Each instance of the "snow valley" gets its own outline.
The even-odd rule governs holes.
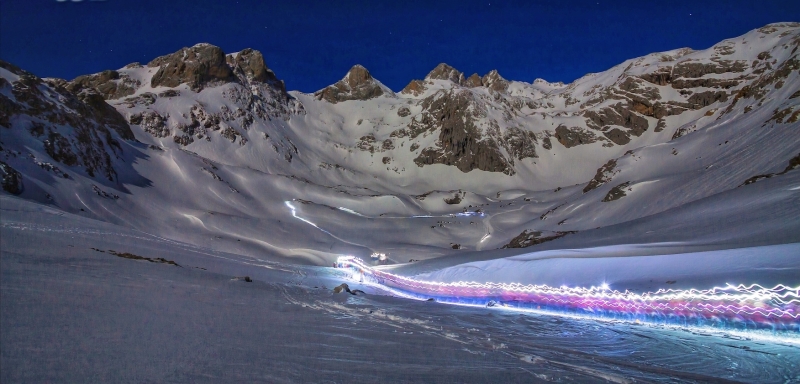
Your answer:
[[[48,378],[59,382],[86,379],[55,352],[21,345],[53,338],[74,344],[56,350],[89,350],[81,364],[101,381],[222,381],[240,379],[275,381],[322,381],[327,371],[341,369],[334,381],[369,382],[372,373],[392,376],[391,362],[371,360],[382,347],[450,343],[430,353],[430,362],[413,355],[397,357],[410,373],[394,380],[567,380],[645,381],[665,379],[785,382],[799,379],[800,238],[800,23],[775,23],[698,51],[686,48],[630,59],[603,72],[588,74],[570,84],[506,80],[497,71],[469,76],[444,63],[395,92],[357,64],[339,81],[314,93],[292,92],[266,64],[269,54],[249,49],[227,54],[214,45],[198,44],[155,59],[72,79],[41,78],[0,60],[0,174],[2,178],[2,381],[42,380],[36,364],[51,363]],[[121,339],[141,352],[129,364],[144,364],[146,355],[180,354],[180,370],[164,362],[151,370],[105,365]],[[236,373],[226,363],[277,358],[276,347],[292,349],[284,374],[253,367]],[[152,320],[163,330],[142,342],[129,337],[146,331],[139,323],[161,309],[170,315]],[[302,357],[323,344],[318,371],[305,372]],[[573,344],[546,350],[535,345],[564,335]],[[337,367],[336,359],[375,363],[374,369]],[[212,362],[214,353],[224,353],[219,363],[201,369],[189,366],[200,357]],[[95,346],[83,338],[95,327],[106,327]],[[251,334],[273,333],[273,344],[254,344]],[[53,322],[45,321],[68,304],[77,310]],[[336,345],[348,337],[358,338],[359,352]],[[260,325],[248,329],[236,313],[242,311]],[[334,294],[332,287],[349,283],[352,294]],[[159,351],[171,337],[190,341]],[[450,370],[429,372],[424,365],[449,364]],[[656,357],[672,340],[682,340],[671,351]],[[177,333],[211,333],[208,344],[196,336]],[[641,357],[635,355],[638,341],[648,343]],[[212,345],[236,339],[243,347]],[[469,288],[439,290],[428,283]],[[520,293],[520,286],[536,286],[539,291]],[[131,307],[117,309],[128,293]],[[93,304],[108,312],[95,318]],[[311,327],[306,339],[296,327]],[[696,352],[709,339],[710,351]],[[716,287],[737,287],[731,291],[711,291]],[[442,302],[482,307],[444,306]]]

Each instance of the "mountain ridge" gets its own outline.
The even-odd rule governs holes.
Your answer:
[[[469,76],[444,63],[396,93],[373,78],[364,66],[354,65],[340,81],[313,93],[291,92],[266,64],[263,53],[250,49],[228,54],[209,44],[198,44],[155,59],[146,65],[136,64],[66,80],[17,75],[9,64],[1,65],[0,99],[3,184],[7,192],[107,221],[162,233],[168,237],[248,254],[266,251],[326,265],[336,254],[394,249],[393,262],[452,253],[500,248],[522,234],[584,232],[653,215],[736,188],[759,175],[792,178],[794,168],[782,173],[798,153],[798,83],[800,23],[775,23],[719,43],[706,50],[677,49],[630,59],[601,73],[588,74],[569,84],[505,80],[497,71]],[[75,107],[84,111],[84,123],[72,118]],[[538,240],[526,238],[524,244],[538,244]]]

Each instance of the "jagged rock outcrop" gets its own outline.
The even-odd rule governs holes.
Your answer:
[[[0,185],[4,191],[12,194],[17,195],[21,194],[24,188],[21,174],[5,162],[0,161]]]
[[[615,125],[626,128],[635,136],[640,136],[643,132],[647,130],[649,125],[646,119],[636,113],[633,105],[625,103],[618,103],[613,105],[596,110],[588,110],[583,114],[587,119],[587,126],[594,129],[601,130],[605,130],[610,128]]]
[[[484,75],[481,81],[482,85],[488,88],[498,92],[505,92],[509,86],[509,82],[500,75],[497,70],[491,70],[488,74]]]
[[[137,80],[132,79],[126,75],[121,75],[117,70],[106,70],[99,73],[80,76],[65,84],[65,86],[70,92],[77,93],[87,88],[92,88],[98,91],[105,100],[117,99],[131,95],[141,86],[141,82]]]
[[[413,80],[401,90],[401,93],[415,96],[419,96],[422,93],[427,89],[424,84],[423,80]]]
[[[414,119],[409,127],[413,137],[425,131],[439,131],[439,138],[436,147],[426,147],[414,161],[419,166],[434,164],[454,165],[464,173],[476,169],[493,172],[502,172],[510,175],[515,173],[510,163],[503,157],[498,148],[496,141],[490,137],[484,138],[476,126],[475,114],[480,114],[479,110],[471,107],[471,94],[467,92],[440,91],[422,101],[423,111],[418,120]]]
[[[451,81],[456,84],[460,85],[464,83],[464,77],[463,73],[445,63],[439,63],[425,78],[425,80],[447,80]]]
[[[564,125],[559,125],[555,131],[555,136],[558,142],[565,146],[567,148],[575,147],[575,146],[593,143],[600,139],[590,131],[584,129],[579,127],[572,127],[568,128]]]
[[[501,247],[501,249],[512,248],[524,248],[536,245],[563,237],[570,234],[576,233],[576,231],[555,231],[557,232],[547,231],[525,230],[514,238],[507,244]]]
[[[609,202],[617,200],[627,195],[626,191],[630,191],[629,187],[631,183],[629,182],[625,182],[614,187],[610,190],[603,199],[602,202]]]
[[[248,48],[234,54],[230,54],[226,56],[226,62],[231,67],[234,74],[243,82],[277,82],[278,80],[274,73],[266,65],[263,56],[259,51]]]
[[[386,91],[383,86],[374,79],[366,68],[360,65],[354,65],[342,80],[315,93],[318,100],[325,100],[331,103],[337,103],[350,100],[367,100],[384,95]]]
[[[173,88],[181,84],[187,84],[193,91],[200,91],[204,86],[218,82],[226,82],[234,79],[233,72],[227,64],[224,52],[218,47],[208,44],[202,43],[188,48],[184,48],[174,53],[156,58],[146,65],[151,68],[158,67],[158,71],[151,77],[151,87],[157,87],[161,86]]]
[[[583,193],[586,193],[594,189],[595,189],[611,180],[615,174],[619,172],[616,168],[617,163],[616,159],[611,159],[605,164],[597,170],[596,174],[592,180],[583,188]]]
[[[505,131],[500,142],[502,145],[511,156],[519,160],[522,160],[526,158],[537,158],[536,145],[538,142],[538,138],[534,132],[516,127],[508,127]]]
[[[789,163],[783,171],[776,173],[757,175],[749,178],[739,185],[739,187],[757,182],[763,179],[767,179],[771,178],[775,176],[780,176],[785,174],[793,170],[800,168],[800,153],[789,160]]]
[[[466,79],[464,83],[465,86],[468,87],[474,88],[475,87],[479,87],[483,85],[482,78],[476,73],[474,73]]]
[[[744,71],[748,66],[746,62],[742,60],[733,61],[729,60],[716,60],[710,63],[699,63],[688,60],[677,63],[672,70],[672,77],[676,79],[681,78],[699,78],[709,74],[740,73]]]
[[[0,94],[0,104],[9,114],[3,118],[11,129],[25,129],[41,146],[42,151],[46,153],[55,161],[67,166],[81,167],[90,177],[100,175],[115,182],[117,175],[112,159],[118,156],[123,149],[117,139],[134,140],[133,134],[126,120],[112,107],[105,102],[102,96],[93,88],[82,89],[76,96],[64,87],[65,81],[60,79],[41,79],[6,62],[0,60],[0,66],[18,76],[18,80],[11,82],[4,80],[1,84],[4,94],[10,94],[13,99]]]

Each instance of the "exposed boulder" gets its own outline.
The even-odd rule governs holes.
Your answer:
[[[151,80],[151,87],[163,86],[172,88],[185,83],[194,91],[201,91],[206,85],[230,81],[235,78],[231,69],[227,64],[225,55],[220,48],[209,44],[201,43],[189,48],[183,48],[175,53],[159,57],[148,63],[148,67],[159,67],[158,71],[154,74]]]
[[[357,290],[351,290],[348,285],[349,284],[343,283],[333,289],[333,292],[336,293],[346,292],[351,294],[352,295],[356,295],[359,293],[364,294],[364,292],[360,290],[356,289]]]
[[[459,191],[454,194],[452,198],[444,198],[444,202],[449,205],[457,205],[461,203],[462,201],[462,195],[463,193]]]

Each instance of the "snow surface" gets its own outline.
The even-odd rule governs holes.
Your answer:
[[[551,150],[536,147],[538,157],[514,161],[514,176],[477,170],[464,173],[450,165],[414,165],[411,145],[437,146],[438,133],[424,133],[415,139],[391,136],[422,112],[422,100],[449,91],[466,93],[487,112],[478,123],[483,134],[494,121],[502,133],[514,127],[538,135],[540,142],[559,125],[587,127],[580,110],[614,104],[617,99],[589,103],[632,75],[648,74],[686,60],[709,65],[720,60],[747,60],[743,73],[710,74],[703,78],[759,80],[758,64],[776,68],[794,56],[800,35],[797,25],[779,24],[722,42],[706,50],[677,49],[628,60],[604,72],[587,75],[570,84],[511,81],[505,96],[481,87],[468,89],[446,80],[425,80],[426,91],[416,97],[399,93],[332,104],[296,91],[282,111],[271,87],[228,83],[193,91],[187,86],[151,88],[150,80],[158,68],[134,67],[119,69],[120,75],[141,83],[132,97],[176,89],[181,95],[156,98],[152,105],[122,99],[108,101],[126,118],[149,110],[166,117],[171,134],[160,139],[138,125],[131,126],[137,141],[122,141],[113,163],[119,180],[91,177],[79,167],[61,166],[49,157],[41,141],[26,132],[35,118],[15,116],[12,129],[0,129],[0,158],[22,174],[25,188],[19,198],[0,194],[1,381],[162,381],[374,382],[377,376],[388,382],[539,381],[699,381],[788,382],[800,380],[799,351],[780,334],[737,334],[513,312],[401,300],[376,287],[360,284],[343,271],[327,267],[344,254],[368,260],[371,253],[387,254],[388,262],[370,262],[379,270],[426,280],[528,283],[652,291],[660,288],[703,289],[725,284],[800,285],[800,169],[743,186],[750,177],[781,172],[798,153],[798,122],[770,123],[776,110],[798,111],[800,75],[795,68],[781,84],[767,87],[762,98],[743,98],[724,113],[746,82],[729,90],[729,100],[664,118],[671,129],[645,132],[624,145],[604,146],[602,141],[565,149],[553,136]],[[170,137],[181,124],[189,124],[193,108],[211,114],[252,108],[240,99],[251,94],[268,111],[247,128],[239,118],[219,124],[240,134],[233,142],[216,131],[183,147]],[[501,248],[523,231],[576,232],[522,250]],[[583,189],[609,159],[617,161],[604,184],[585,193]],[[356,148],[361,137],[394,142],[394,149],[367,151]],[[108,250],[174,261],[182,267],[114,257]],[[647,84],[659,90],[661,101],[685,102],[687,98],[672,87]],[[333,295],[329,289],[345,281],[368,295]],[[626,182],[625,197],[603,202],[611,189]],[[13,85],[20,77],[0,68],[0,75]],[[672,139],[679,126],[689,133]],[[754,63],[762,51],[772,57]],[[67,179],[49,169],[56,164]],[[458,193],[461,203],[445,202]],[[2,95],[16,101],[6,86]],[[652,129],[657,119],[644,116]]]
[[[0,335],[2,339],[0,380],[4,382],[50,381],[147,382],[214,382],[238,380],[277,382],[374,382],[376,378],[389,382],[541,382],[564,381],[629,383],[641,381],[716,382],[785,382],[799,379],[800,348],[728,334],[496,310],[453,306],[393,298],[351,282],[351,288],[367,291],[366,295],[333,294],[331,288],[344,280],[343,270],[321,267],[308,267],[226,253],[161,238],[12,197],[1,196]],[[181,267],[115,257],[108,250],[176,261]],[[251,284],[235,278],[246,274],[254,280]]]

